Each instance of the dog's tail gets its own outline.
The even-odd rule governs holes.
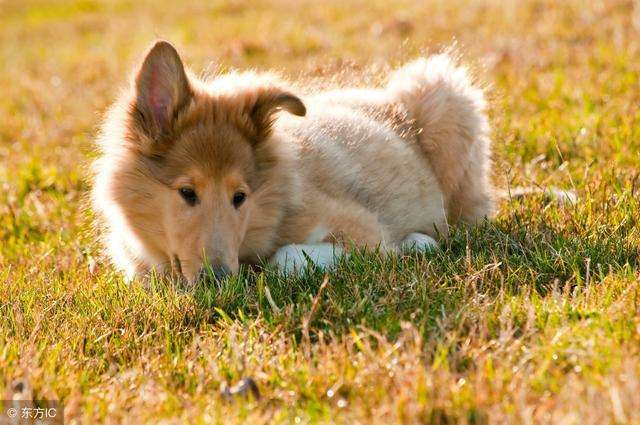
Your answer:
[[[546,203],[555,203],[561,206],[568,205],[575,205],[578,201],[578,197],[575,190],[567,190],[552,186],[550,187],[517,187],[505,189],[498,192],[498,194],[500,199],[511,200],[524,198],[533,195],[541,195]]]
[[[486,103],[483,90],[472,81],[466,68],[459,65],[446,53],[425,58],[421,58],[407,64],[393,73],[387,86],[390,99],[406,111],[408,119],[415,128],[417,141],[426,154],[444,192],[450,222],[462,221],[472,223],[492,214],[495,196],[490,179],[491,168],[489,126],[486,114]]]

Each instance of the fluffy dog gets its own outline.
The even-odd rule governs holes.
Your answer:
[[[353,246],[375,248],[392,253],[409,247],[426,248],[435,244],[434,238],[446,236],[448,224],[463,221],[471,224],[491,213],[493,205],[489,132],[482,89],[474,86],[465,69],[456,65],[446,54],[418,59],[393,72],[385,88],[349,89],[303,95],[272,74],[248,72],[223,75],[203,82],[187,71],[173,45],[160,40],[148,51],[130,86],[109,111],[99,136],[100,155],[94,164],[93,206],[103,221],[106,246],[113,262],[131,278],[154,270],[173,273],[193,283],[202,276],[203,266],[208,265],[218,277],[237,271],[240,263],[255,263],[265,257],[286,270],[300,269],[309,260],[328,267],[338,255]]]

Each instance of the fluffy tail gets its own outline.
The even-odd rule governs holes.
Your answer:
[[[444,192],[450,222],[463,221],[472,223],[492,214],[494,203],[494,192],[490,179],[491,168],[489,127],[483,90],[473,83],[466,69],[460,66],[447,54],[440,54],[426,58],[422,58],[409,63],[393,73],[387,87],[389,94],[393,100],[403,106],[417,131],[417,141],[425,152]]]

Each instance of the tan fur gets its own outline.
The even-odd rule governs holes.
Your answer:
[[[186,72],[174,48],[166,42],[158,42],[148,53],[134,78],[131,90],[124,93],[108,113],[99,140],[102,153],[94,165],[93,203],[106,227],[105,239],[112,261],[132,278],[155,268],[162,272],[176,271],[193,282],[205,261],[237,271],[239,263],[252,263],[271,256],[281,246],[326,241],[395,250],[409,234],[418,232],[438,238],[447,234],[447,220],[473,222],[491,213],[489,142],[482,92],[472,86],[466,72],[445,56],[416,61],[397,71],[386,88],[370,90],[345,90],[300,97],[272,74],[232,73],[205,83]],[[177,191],[185,187],[195,190],[198,204],[190,207]],[[236,209],[230,201],[239,190],[247,194],[246,201]]]

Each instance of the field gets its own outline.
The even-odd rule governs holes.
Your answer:
[[[5,398],[61,400],[66,423],[336,422],[341,423],[640,423],[640,178],[640,1],[469,0],[387,1],[186,1],[0,0],[0,393]],[[248,272],[212,286],[186,291],[170,282],[153,281],[148,289],[139,281],[130,285],[104,260],[86,201],[93,139],[102,116],[146,48],[158,36],[173,41],[197,74],[240,68],[275,69],[292,79],[331,85],[347,80],[362,84],[378,84],[390,68],[416,56],[453,48],[486,87],[489,95],[497,181],[500,187],[556,187],[576,191],[578,202],[558,204],[538,195],[502,200],[496,220],[476,228],[455,228],[438,251],[385,259],[362,252],[326,276],[319,269],[286,279],[275,271]],[[225,396],[224,388],[251,377],[261,396]]]

